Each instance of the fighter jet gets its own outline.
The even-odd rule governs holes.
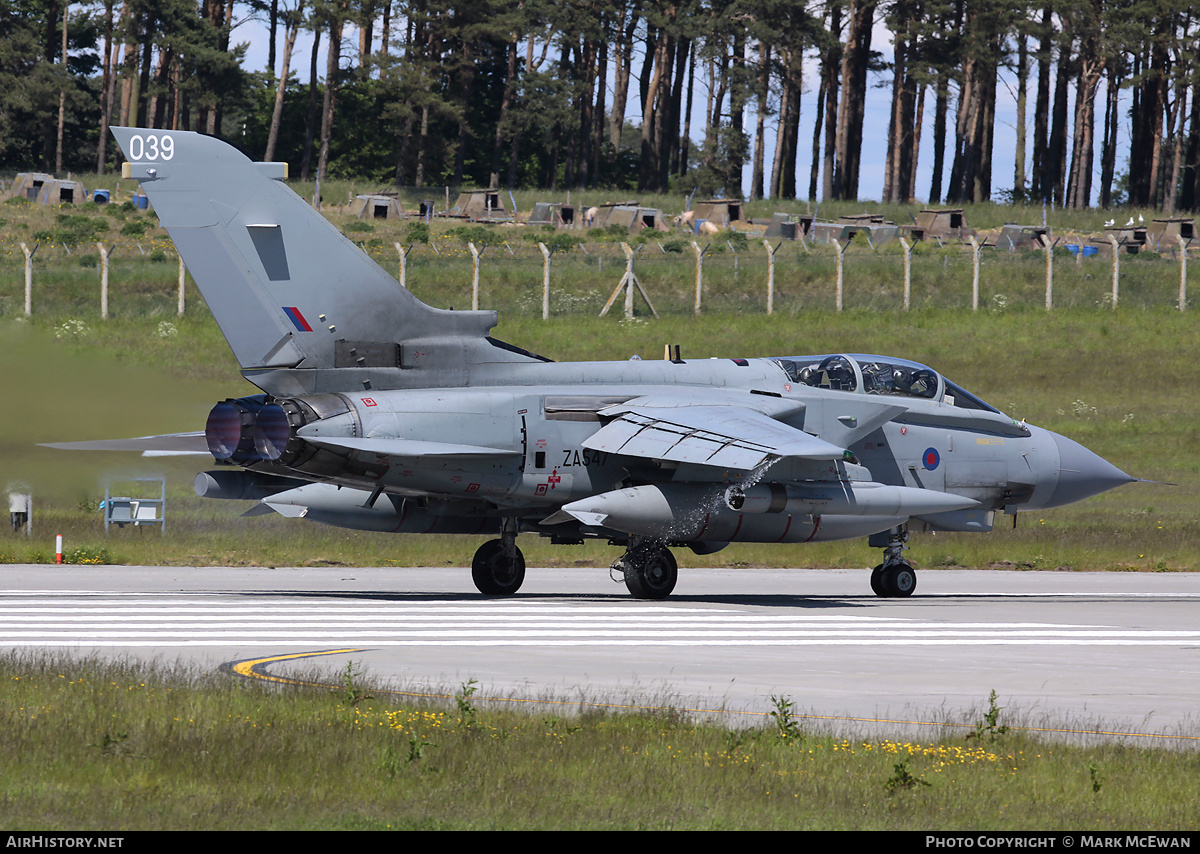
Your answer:
[[[881,597],[907,597],[916,589],[916,573],[902,555],[911,531],[991,531],[996,515],[1065,505],[1136,480],[1070,439],[1009,417],[929,367],[896,357],[838,354],[690,360],[679,356],[661,361],[555,362],[490,337],[496,312],[438,310],[419,301],[283,183],[287,164],[254,162],[217,138],[185,132],[114,128],[127,159],[125,177],[137,178],[197,284],[247,378],[263,393],[216,403],[202,433],[71,446],[210,452],[218,466],[195,479],[198,495],[259,501],[250,513],[274,513],[355,529],[488,536],[471,563],[474,583],[484,595],[514,595],[526,575],[517,536],[532,533],[565,545],[599,537],[625,550],[615,564],[634,598],[663,599],[674,590],[678,573],[672,547],[709,555],[734,542],[815,542],[864,537],[884,555],[869,577],[872,590]]]

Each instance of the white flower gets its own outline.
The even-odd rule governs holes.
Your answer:
[[[90,333],[90,329],[86,323],[80,320],[68,320],[54,329],[56,339],[73,338],[81,337]]]
[[[1089,405],[1081,399],[1076,399],[1071,405],[1075,415],[1080,417],[1089,416],[1097,414],[1097,408]]]

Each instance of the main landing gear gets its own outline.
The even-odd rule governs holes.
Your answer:
[[[516,524],[506,519],[501,531],[501,538],[486,542],[476,551],[472,563],[472,578],[478,590],[485,595],[512,595],[518,591],[525,577],[525,561],[522,553],[516,545]]]
[[[916,572],[901,556],[909,535],[907,526],[902,526],[876,536],[886,537],[886,544],[875,541],[874,536],[868,543],[873,546],[884,545],[884,562],[874,568],[870,580],[872,591],[879,597],[890,598],[909,597],[916,589]]]
[[[639,541],[631,544],[625,554],[614,563],[612,568],[623,573],[625,583],[631,595],[638,599],[655,600],[665,599],[674,589],[679,574],[676,561],[669,549],[658,541]]]

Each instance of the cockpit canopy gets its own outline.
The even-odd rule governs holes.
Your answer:
[[[901,359],[859,354],[834,354],[829,355],[774,358],[793,383],[831,390],[876,395],[892,395],[938,401],[960,408],[999,413],[996,409],[925,365]]]

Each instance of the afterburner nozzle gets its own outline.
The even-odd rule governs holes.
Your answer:
[[[344,398],[334,394],[320,394],[281,399],[260,395],[221,401],[211,409],[206,425],[205,434],[208,447],[215,459],[249,467],[256,463],[277,463],[284,467],[291,467],[315,453],[316,449],[309,446],[298,433],[298,429],[315,422],[323,422],[326,428],[347,418],[350,411]],[[355,428],[352,423],[344,428],[353,432]]]
[[[287,415],[277,403],[268,403],[264,394],[234,400],[230,399],[217,403],[210,412],[206,423],[205,434],[208,447],[215,459],[241,464],[258,460],[275,460],[281,456],[289,434]]]
[[[222,460],[229,460],[236,454],[241,440],[242,426],[242,411],[230,401],[217,403],[210,412],[206,423],[205,432],[208,447],[215,459]]]
[[[290,437],[290,424],[283,407],[277,404],[269,404],[261,409],[255,420],[253,438],[255,450],[259,457],[265,460],[277,460],[283,455]]]

